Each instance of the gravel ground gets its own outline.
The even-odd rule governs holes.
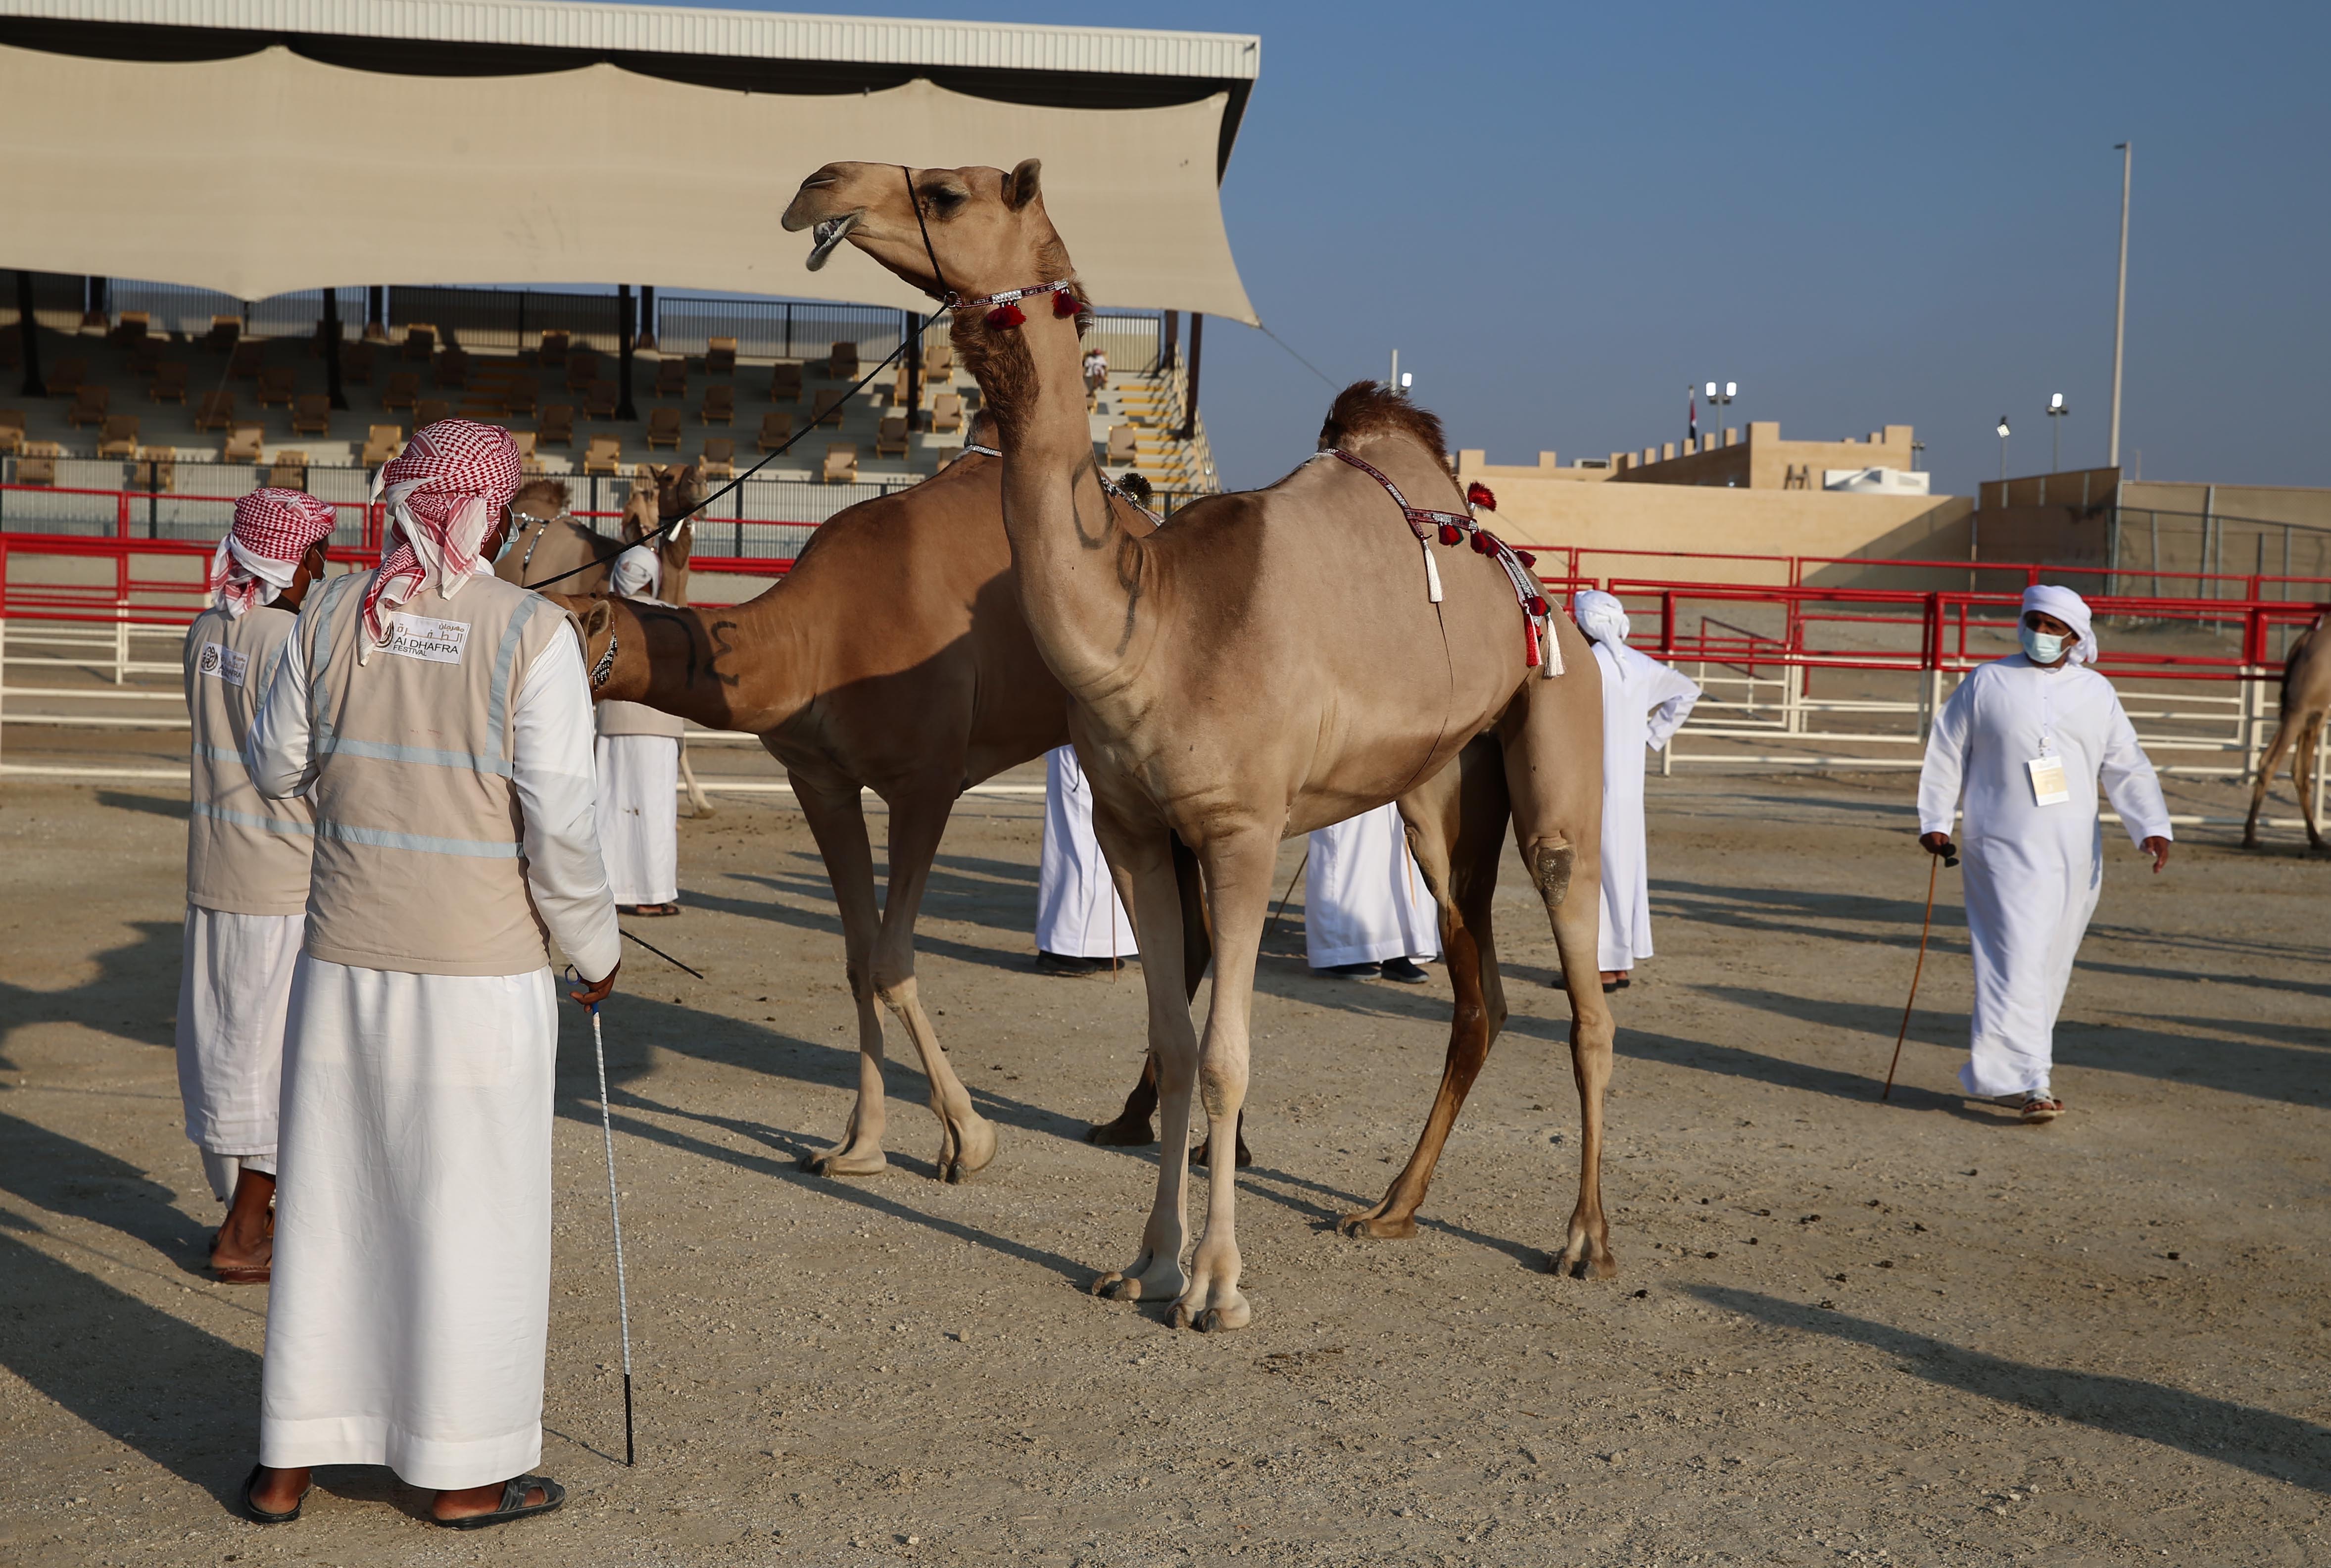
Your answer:
[[[1084,1290],[1134,1253],[1153,1155],[1084,1145],[1083,1124],[1114,1110],[1140,1058],[1138,978],[1052,979],[1030,970],[1038,803],[1023,796],[967,799],[949,832],[922,926],[924,999],[1003,1145],[994,1164],[961,1186],[929,1180],[937,1138],[912,1063],[890,1068],[892,1170],[860,1182],[812,1179],[794,1162],[839,1133],[855,1075],[838,925],[805,826],[780,796],[736,801],[681,830],[686,916],[639,927],[709,975],[699,984],[634,949],[606,1018],[630,1255],[642,1463],[623,1468],[613,1280],[588,1031],[570,1019],[560,1052],[557,1237],[544,1467],[573,1489],[564,1514],[479,1536],[432,1530],[420,1495],[379,1470],[326,1470],[300,1525],[262,1530],[230,1509],[252,1450],[265,1290],[212,1285],[199,1269],[215,1212],[180,1126],[170,1045],[178,966],[184,801],[132,788],[12,785],[0,799],[7,937],[0,981],[0,1559],[17,1564],[966,1563],[2328,1563],[2324,1230],[2330,868],[2286,831],[2257,855],[2203,828],[2156,880],[2119,840],[2059,1034],[2063,1121],[2039,1130],[1954,1092],[1971,981],[1950,872],[1894,1102],[1875,1098],[1901,1012],[1925,889],[1901,774],[1780,778],[1700,774],[1651,781],[1658,956],[1622,996],[1608,1192],[1622,1273],[1604,1284],[1547,1276],[1575,1182],[1575,1119],[1550,940],[1516,867],[1499,904],[1514,1016],[1460,1122],[1414,1240],[1370,1244],[1338,1238],[1332,1218],[1373,1200],[1404,1155],[1439,1073],[1448,988],[1312,978],[1292,908],[1263,966],[1242,1229],[1254,1326],[1203,1337]],[[2226,786],[2180,784],[2179,812],[2239,816]]]

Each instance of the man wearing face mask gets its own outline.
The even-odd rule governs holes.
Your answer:
[[[2088,668],[2098,651],[2088,605],[2070,590],[2044,584],[2026,589],[2019,631],[2022,652],[1980,666],[1963,680],[1936,717],[1919,779],[1920,843],[1932,854],[1950,854],[1954,814],[1964,801],[1965,905],[1974,970],[1970,1060],[1959,1078],[1971,1096],[2020,1099],[2026,1122],[2053,1121],[2065,1108],[2051,1088],[2052,1033],[2078,949],[2101,889],[2102,835],[2097,803],[2099,783],[2157,874],[2169,856],[2173,832],[2157,779],[2109,682]]]

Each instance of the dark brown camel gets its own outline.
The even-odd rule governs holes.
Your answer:
[[[2278,727],[2256,775],[2242,843],[2245,848],[2257,848],[2259,818],[2274,774],[2286,753],[2289,755],[2292,779],[2311,846],[2319,851],[2327,847],[2315,812],[2316,774],[2326,716],[2331,716],[2331,634],[2325,630],[2329,616],[2321,615],[2293,642],[2288,652],[2281,689]]]

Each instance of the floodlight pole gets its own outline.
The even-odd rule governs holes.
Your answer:
[[[2107,466],[2117,470],[2120,441],[2131,177],[2133,157],[2133,141],[2116,145],[2124,154],[2123,185],[2121,210],[2108,453]]]

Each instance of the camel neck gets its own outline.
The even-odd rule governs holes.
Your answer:
[[[802,709],[814,696],[818,676],[810,658],[821,641],[814,629],[804,626],[802,610],[816,608],[804,594],[787,595],[782,582],[744,604],[715,609],[623,601],[617,635],[637,637],[645,667],[623,660],[604,697],[637,701],[711,728],[766,733]]]
[[[978,352],[965,356],[999,425],[1004,521],[1026,619],[1047,664],[1073,697],[1090,700],[1119,687],[1137,655],[1154,565],[1147,542],[1127,531],[1103,489],[1093,452],[1081,368],[1081,349],[1073,320],[1034,310],[1018,328],[982,330]]]

